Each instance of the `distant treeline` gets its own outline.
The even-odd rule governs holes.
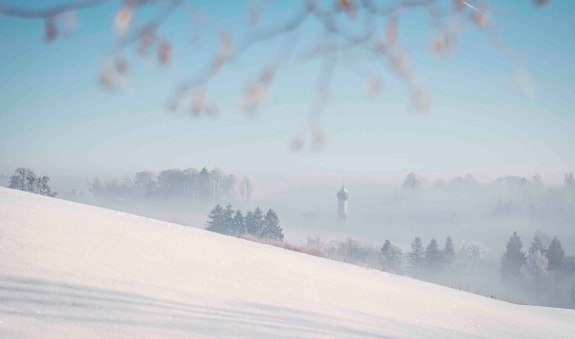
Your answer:
[[[575,216],[575,206],[572,202],[575,195],[575,174],[571,172],[564,173],[563,185],[545,185],[540,175],[535,175],[530,178],[518,176],[505,176],[486,183],[480,183],[471,174],[464,177],[456,177],[448,181],[440,179],[428,184],[424,177],[414,173],[409,173],[405,178],[401,187],[401,191],[393,197],[393,202],[404,200],[409,202],[413,195],[420,194],[420,199],[436,199],[440,193],[445,197],[454,197],[458,195],[463,200],[478,203],[476,211],[488,214],[492,219],[500,221],[512,217],[525,217],[538,222],[550,222],[562,224],[568,224]],[[465,215],[466,211],[454,211],[447,221],[457,221],[459,215]]]
[[[306,246],[299,251],[353,264],[382,270],[398,274],[407,274],[414,277],[488,296],[514,302],[528,302],[520,296],[528,296],[531,303],[549,306],[575,308],[575,256],[567,256],[563,249],[561,242],[557,237],[551,238],[541,232],[536,233],[527,251],[523,251],[523,244],[518,234],[514,232],[509,239],[499,264],[499,269],[488,260],[483,260],[483,245],[479,242],[462,243],[456,250],[452,238],[448,236],[442,247],[436,239],[431,239],[426,246],[420,237],[414,238],[406,252],[388,240],[379,248],[352,239],[336,240],[325,243],[318,236],[308,237]],[[495,284],[500,292],[509,288],[513,290],[512,295],[499,295],[496,290],[476,290],[477,286],[492,286],[499,276],[503,285]]]
[[[431,188],[445,190],[459,190],[469,188],[484,186],[503,185],[516,188],[532,186],[541,188],[544,186],[542,178],[539,174],[534,175],[529,179],[525,177],[517,176],[509,176],[499,177],[490,183],[482,184],[477,181],[473,176],[469,174],[463,177],[455,177],[448,181],[441,179],[435,180],[431,185],[427,185],[426,179],[422,176],[413,172],[407,174],[402,183],[402,189],[406,191],[416,191],[425,188]],[[563,183],[565,187],[575,189],[575,174],[572,172],[568,172],[564,174]]]
[[[158,172],[146,171],[137,172],[133,177],[127,177],[123,179],[113,179],[109,181],[104,181],[98,178],[93,179],[90,185],[90,191],[94,196],[131,197],[151,197],[189,199],[208,201],[233,200],[238,199],[249,200],[254,190],[251,180],[246,177],[240,178],[217,169],[207,170],[205,167],[199,171],[193,168],[183,169],[169,169]]]

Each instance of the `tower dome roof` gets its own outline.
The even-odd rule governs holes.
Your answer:
[[[344,188],[344,186],[343,184],[341,188],[337,193],[337,198],[340,200],[347,200],[349,198],[349,194],[347,189]]]

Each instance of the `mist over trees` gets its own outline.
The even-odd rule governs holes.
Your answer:
[[[575,244],[574,238],[568,239],[564,237],[572,231],[572,222],[575,218],[575,190],[571,180],[572,176],[570,172],[565,174],[562,183],[549,184],[538,174],[528,177],[507,175],[484,182],[479,182],[471,174],[450,179],[427,180],[417,173],[408,173],[399,187],[395,184],[395,189],[388,188],[388,197],[381,211],[369,212],[378,207],[371,203],[368,208],[361,206],[353,208],[365,214],[369,213],[374,217],[368,219],[371,228],[381,224],[391,227],[397,225],[414,229],[423,228],[418,234],[428,237],[434,237],[431,228],[440,229],[443,234],[451,234],[460,238],[466,238],[463,229],[469,226],[471,231],[480,228],[487,231],[470,239],[481,240],[489,248],[494,249],[493,234],[500,236],[508,235],[514,230],[532,233],[541,229],[565,238],[565,244],[570,250]],[[374,194],[370,194],[370,199],[376,198]]]
[[[425,181],[422,177],[412,172],[410,172],[406,177],[403,182],[402,185],[402,189],[407,190],[415,191],[419,189],[423,188]]]
[[[442,265],[443,258],[437,242],[435,239],[431,239],[431,240],[425,251],[425,258],[424,262],[426,269],[432,272],[439,270],[441,263]]]
[[[403,183],[396,183],[386,191],[392,199],[386,200],[385,191],[377,191],[371,184],[365,188],[374,198],[377,194],[387,204],[378,210],[366,199],[366,207],[358,200],[353,208],[353,216],[366,215],[380,226],[379,243],[375,244],[349,237],[324,243],[319,238],[309,239],[306,245],[294,245],[287,241],[283,241],[286,229],[291,230],[295,223],[282,200],[298,201],[307,192],[294,191],[291,199],[286,199],[283,191],[274,202],[265,191],[266,203],[273,202],[274,210],[266,211],[256,207],[260,202],[261,196],[248,204],[250,210],[233,208],[231,204],[243,206],[254,190],[251,179],[234,176],[217,169],[211,170],[171,169],[158,172],[140,171],[130,177],[105,181],[96,178],[89,183],[92,194],[123,208],[134,205],[142,205],[142,211],[170,207],[164,215],[172,221],[192,226],[202,225],[209,208],[219,202],[212,210],[205,227],[211,231],[269,243],[283,244],[288,248],[353,264],[402,274],[467,291],[514,302],[550,306],[575,307],[575,259],[573,255],[573,240],[569,237],[574,213],[575,192],[570,173],[566,173],[561,183],[550,186],[539,174],[531,177],[505,176],[486,182],[479,182],[469,175],[443,180],[430,181],[415,173],[407,175]],[[316,217],[296,221],[313,225],[328,217],[307,199],[290,207],[298,213],[304,204]],[[179,222],[174,215],[180,210],[194,210],[199,216],[199,222]],[[334,199],[325,203],[330,214],[335,209]],[[188,203],[196,201],[214,202],[209,205]],[[151,198],[150,203],[146,204],[136,198]],[[108,198],[119,198],[126,200],[126,204],[118,204],[118,200]],[[365,228],[358,231],[353,235],[360,237]],[[318,192],[314,199],[324,196],[323,192]],[[283,216],[280,222],[277,211]],[[354,228],[361,225],[349,223]]]
[[[499,261],[494,262],[489,258],[484,257],[483,245],[476,241],[462,241],[456,246],[451,236],[447,236],[443,245],[433,238],[426,242],[420,237],[415,237],[409,245],[409,250],[405,251],[387,239],[379,249],[368,243],[349,238],[325,242],[317,235],[307,237],[305,252],[356,265],[377,269],[396,274],[405,274],[416,278],[483,295],[512,302],[559,307],[575,308],[575,256],[566,256],[562,249],[560,239],[554,237],[546,243],[543,239],[551,238],[540,232],[534,235],[527,254],[523,251],[524,246],[519,234],[515,231],[508,239]],[[552,261],[556,262],[557,268],[551,269],[548,263]]]
[[[449,235],[446,239],[444,249],[443,249],[441,257],[444,264],[449,265],[453,263],[455,256],[455,250],[453,242],[451,237]]]
[[[566,173],[564,177],[564,185],[570,188],[575,188],[575,177],[572,171],[568,173]]]
[[[562,267],[564,259],[564,252],[560,241],[555,236],[549,246],[548,250],[546,251],[546,255],[548,259],[548,269],[551,271],[559,269]]]
[[[529,254],[531,254],[539,252],[542,254],[545,254],[546,252],[545,246],[541,240],[538,235],[535,235],[533,240],[530,246],[529,250]]]
[[[529,253],[526,258],[525,263],[522,267],[522,274],[527,282],[531,282],[535,287],[537,292],[542,282],[548,275],[548,258],[539,250],[535,250]]]
[[[163,170],[158,173],[150,171],[143,171],[135,173],[133,177],[127,177],[123,179],[114,179],[105,182],[98,178],[92,180],[89,190],[95,196],[105,197],[138,198],[182,199],[189,200],[209,201],[240,200],[249,201],[254,189],[252,181],[246,177],[240,178],[219,169],[212,169],[211,171],[204,167],[199,171],[193,168],[183,169],[171,169]]]

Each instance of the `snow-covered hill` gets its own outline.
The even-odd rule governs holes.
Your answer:
[[[7,189],[0,187],[0,337],[138,337],[185,337],[211,336],[280,337],[340,336],[345,337],[443,337],[484,336],[498,338],[523,337],[558,337],[573,338],[575,334],[575,311],[517,305],[374,270],[362,268],[200,230],[113,211]]]

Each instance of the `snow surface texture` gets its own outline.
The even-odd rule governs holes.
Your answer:
[[[315,257],[196,229],[104,209],[8,189],[0,188],[0,337],[180,337],[218,336],[269,337],[452,337],[470,336],[502,338],[519,337],[556,337],[575,338],[575,311],[569,310],[517,305],[431,284],[413,279]]]

